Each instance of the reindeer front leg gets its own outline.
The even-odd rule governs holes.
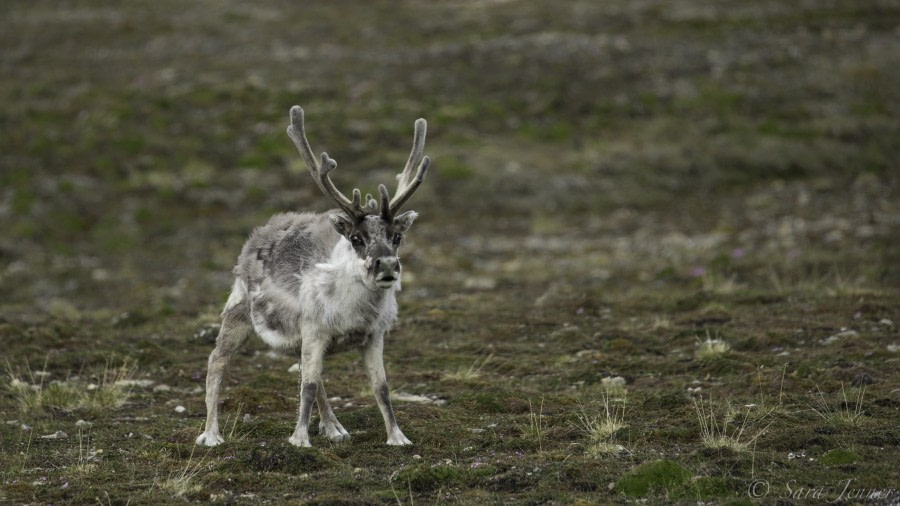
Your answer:
[[[321,381],[321,376],[326,345],[326,337],[315,329],[306,327],[302,333],[301,370],[301,389],[298,413],[298,422],[289,442],[295,446],[310,447],[309,434],[308,430],[311,411],[317,397],[318,387]]]
[[[388,438],[386,444],[391,445],[408,445],[412,444],[402,432],[396,421],[391,402],[383,361],[383,333],[375,333],[363,350],[363,356],[370,384],[383,417]]]

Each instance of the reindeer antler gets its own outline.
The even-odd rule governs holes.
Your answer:
[[[359,189],[354,189],[352,201],[342,194],[336,187],[327,174],[337,167],[337,163],[324,152],[321,155],[321,165],[315,158],[306,137],[304,119],[304,110],[299,106],[293,106],[290,111],[291,125],[287,128],[287,132],[297,148],[307,165],[313,178],[323,193],[328,197],[340,208],[351,217],[357,219],[368,214],[372,214],[377,211],[377,202],[368,194],[365,205],[361,205],[361,193]]]
[[[398,182],[397,190],[389,205],[389,212],[392,217],[417,189],[419,185],[423,182],[431,160],[428,156],[423,156],[427,127],[426,119],[418,118],[414,125],[414,136],[412,150],[403,171],[397,176]],[[413,168],[417,166],[414,178],[413,177]]]
[[[408,200],[422,182],[430,164],[430,158],[423,154],[427,122],[423,119],[416,119],[412,151],[404,169],[398,176],[398,186],[394,198],[390,199],[385,185],[379,185],[380,206],[372,196],[367,193],[365,203],[362,204],[360,189],[354,189],[352,201],[339,191],[328,176],[329,172],[337,167],[337,163],[324,152],[321,155],[321,164],[316,160],[305,134],[304,113],[302,107],[294,105],[290,111],[291,125],[286,129],[288,133],[307,165],[313,178],[323,193],[328,197],[351,218],[359,219],[368,214],[375,214],[380,209],[380,213],[385,220],[390,221],[403,204]],[[414,177],[413,167],[417,167]]]

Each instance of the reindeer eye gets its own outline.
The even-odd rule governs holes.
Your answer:
[[[351,243],[355,246],[359,246],[363,243],[363,241],[360,235],[356,234],[350,236]]]
[[[393,236],[392,241],[394,245],[399,245],[402,239],[402,234],[398,233],[395,233]]]

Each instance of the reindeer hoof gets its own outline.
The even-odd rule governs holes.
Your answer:
[[[309,437],[304,438],[295,436],[292,435],[288,440],[291,445],[298,447],[310,447],[312,446],[308,438]]]
[[[224,441],[222,437],[218,434],[212,434],[204,433],[196,438],[195,444],[209,447],[213,447],[223,443]]]
[[[319,429],[319,434],[325,436],[330,440],[334,442],[338,442],[350,439],[350,434],[338,423],[327,425],[320,422]]]
[[[387,445],[396,446],[403,446],[412,444],[410,440],[398,429],[391,434],[388,439],[386,443]]]

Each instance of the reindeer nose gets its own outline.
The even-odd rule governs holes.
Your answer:
[[[383,257],[375,260],[374,265],[376,272],[392,273],[398,270],[400,266],[398,257]]]

